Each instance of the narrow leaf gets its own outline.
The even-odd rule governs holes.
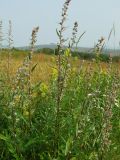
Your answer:
[[[31,72],[33,72],[38,64],[37,63],[32,67]]]
[[[68,139],[66,143],[65,153],[65,157],[66,156],[70,150],[72,143],[72,137],[71,137],[69,138]]]
[[[56,28],[56,32],[58,36],[59,38],[60,36],[60,35],[57,29]]]

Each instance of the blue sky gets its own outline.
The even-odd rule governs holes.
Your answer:
[[[0,17],[3,21],[4,33],[6,33],[8,28],[8,19],[12,20],[13,26],[14,46],[21,46],[28,45],[32,28],[39,25],[40,29],[38,36],[38,40],[37,44],[41,44],[56,43],[57,41],[56,29],[60,25],[58,25],[60,18],[61,10],[64,0],[0,0]],[[112,26],[114,22],[116,30],[116,37],[111,37],[111,39],[107,46],[112,48],[115,42],[116,47],[118,47],[118,43],[120,39],[120,0],[72,0],[69,10],[68,14],[69,14],[66,24],[67,28],[65,35],[66,37],[70,37],[72,28],[74,21],[78,21],[79,25],[79,34],[86,30],[86,34],[81,41],[79,45],[84,46],[92,47],[97,40],[102,36],[103,36],[107,39],[109,33]]]

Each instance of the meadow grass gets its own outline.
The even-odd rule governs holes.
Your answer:
[[[52,55],[46,54],[39,52],[40,53],[35,53],[33,57],[32,62],[33,64],[37,64],[37,66],[33,73],[32,74],[32,82],[35,83],[39,81],[47,82],[49,81],[53,71],[56,66],[56,61],[57,57],[56,55]],[[12,51],[10,66],[10,74],[11,78],[15,76],[16,73],[18,68],[23,65],[22,64],[24,59],[28,53],[28,51],[19,50],[18,49],[16,53],[16,51]],[[93,71],[94,70],[96,69],[95,64],[96,64],[95,61],[88,60],[84,60],[80,59],[77,57],[71,57],[70,60],[71,65],[73,69],[78,70],[82,66],[84,71],[88,70],[88,72],[91,67]],[[1,63],[0,64],[1,72],[7,72],[7,61],[6,63],[7,55],[8,51],[6,49],[0,56]],[[106,73],[109,68],[109,63],[106,63],[101,61],[100,64],[101,72]],[[112,68],[118,68],[118,71],[120,67],[120,63],[116,62],[115,62],[113,63],[112,64]]]
[[[120,110],[119,106],[120,104],[120,92],[119,88],[120,82],[119,63],[106,63],[94,61],[84,61],[70,56],[69,62],[70,66],[65,83],[60,104],[61,108],[60,113],[60,128],[59,147],[57,157],[57,159],[80,159],[84,160],[104,159],[119,160],[120,156],[119,152],[120,148],[119,134],[120,132],[119,124]],[[57,88],[56,87],[58,73],[56,63],[57,56],[48,55],[41,53],[32,55],[32,65],[37,64],[37,65],[31,75],[32,86],[32,91],[30,100],[26,81],[24,75],[16,87],[14,81],[16,75],[17,69],[23,65],[23,61],[27,53],[21,51],[19,56],[11,56],[10,68],[11,85],[8,84],[7,75],[6,58],[7,54],[1,57],[1,71],[0,73],[1,77],[0,81],[1,88],[0,95],[1,101],[0,106],[1,114],[0,141],[1,159],[53,159],[56,148],[54,148],[54,139],[55,141],[54,133],[55,129],[56,103]],[[29,128],[29,104],[31,107],[31,116],[32,126]],[[14,114],[10,111],[14,105]],[[13,128],[13,120],[15,124]],[[15,133],[13,135],[13,129]]]
[[[83,33],[77,40],[78,24],[76,21],[74,24],[71,37],[67,48],[63,49],[64,44],[66,41],[63,36],[65,29],[65,22],[67,15],[67,13],[71,0],[66,0],[63,6],[60,24],[60,28],[56,31],[59,39],[57,51],[58,55],[47,55],[43,53],[35,53],[35,46],[37,33],[39,28],[37,27],[32,30],[30,45],[30,51],[14,50],[11,47],[11,23],[10,21],[9,40],[9,49],[0,49],[0,154],[0,160],[48,160],[120,160],[120,63],[113,63],[111,56],[107,63],[101,61],[100,55],[104,44],[104,38],[99,39],[94,51],[96,56],[94,60],[82,60],[76,57],[71,57],[72,47],[77,45]]]

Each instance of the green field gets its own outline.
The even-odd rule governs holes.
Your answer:
[[[12,51],[9,60],[9,69],[8,66],[8,51],[6,50],[4,54],[2,50],[0,65],[1,66],[0,77],[0,123],[0,146],[1,160],[14,159],[29,159],[33,160],[40,159],[53,159],[55,156],[58,159],[71,159],[94,160],[98,159],[113,160],[119,160],[120,158],[120,95],[120,82],[119,63],[107,63],[96,60],[94,61],[88,60],[86,61],[67,55],[68,50],[65,50],[64,55],[62,55],[62,76],[65,76],[61,82],[60,93],[59,111],[58,108],[58,72],[56,62],[58,56],[48,55],[41,53],[34,54],[30,63],[31,67],[29,67],[28,62],[23,63],[29,52],[27,51]],[[29,73],[29,69],[31,69],[30,76]]]
[[[93,50],[93,54],[73,52],[73,47],[77,48],[77,46],[84,33],[77,39],[77,34],[78,24],[76,21],[74,24],[71,37],[68,43],[68,47],[64,48],[64,43],[67,41],[64,38],[64,26],[69,6],[70,0],[66,0],[63,6],[62,12],[62,16],[60,24],[60,29],[56,30],[58,37],[58,45],[55,51],[49,49],[35,50],[37,38],[38,26],[32,30],[30,45],[29,50],[21,50],[11,47],[12,42],[11,23],[8,38],[9,47],[7,49],[0,46],[0,126],[0,160],[120,160],[120,66],[119,57],[113,57],[110,55],[103,55],[103,49],[105,42],[104,38],[99,39]],[[1,34],[0,36],[0,45],[1,43]]]

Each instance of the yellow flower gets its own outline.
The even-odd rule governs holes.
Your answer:
[[[70,54],[70,50],[71,49],[67,48],[64,53],[65,56],[68,57],[72,54]]]
[[[54,68],[53,67],[52,74],[52,78],[55,79],[58,77],[58,70]]]
[[[72,71],[75,72],[77,71],[76,67],[73,67]]]
[[[29,112],[28,111],[24,111],[23,115],[24,113],[24,116],[28,116],[29,114]]]
[[[107,75],[107,71],[104,69],[102,69],[101,72],[103,75]]]
[[[48,92],[48,87],[45,83],[41,83],[40,88],[41,93],[42,97],[45,97]]]
[[[16,102],[19,102],[20,100],[20,96],[18,95],[17,94],[14,98]]]

